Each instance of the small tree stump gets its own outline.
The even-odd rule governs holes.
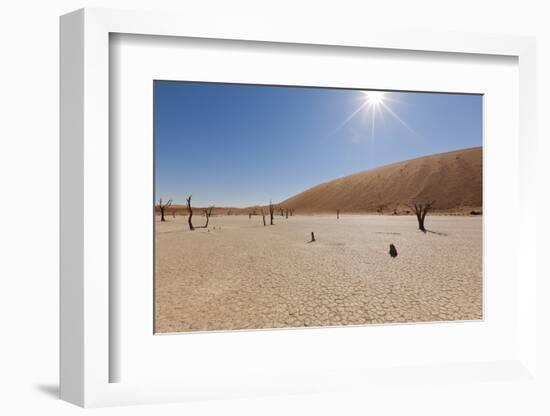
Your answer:
[[[309,242],[313,242],[317,241],[315,239],[314,232],[311,232],[311,241]]]
[[[395,246],[393,245],[395,244],[390,244],[390,248],[389,253],[392,258],[398,257],[397,256],[398,254]]]

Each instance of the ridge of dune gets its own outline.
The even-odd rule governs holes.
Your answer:
[[[424,203],[435,199],[434,211],[461,211],[482,208],[482,147],[476,147],[430,155],[382,166],[322,183],[291,197],[278,205],[306,213],[320,213],[338,210],[345,212],[391,212],[407,209],[407,205],[413,202]]]

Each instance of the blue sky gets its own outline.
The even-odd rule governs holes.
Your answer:
[[[436,153],[482,145],[482,96],[478,95],[401,92],[387,92],[382,95],[383,103],[372,105],[377,97],[358,90],[156,81],[154,85],[155,147],[155,198],[171,199],[177,203],[183,203],[186,196],[192,194],[195,206],[213,205],[241,207],[280,201],[323,182],[390,163]]]

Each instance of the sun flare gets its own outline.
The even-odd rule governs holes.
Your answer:
[[[366,103],[373,106],[377,106],[384,103],[384,101],[386,93],[381,91],[366,91],[362,93],[364,94]]]
[[[372,90],[359,91],[358,101],[358,105],[352,113],[339,125],[337,129],[342,128],[358,115],[363,114],[362,120],[370,125],[370,135],[372,140],[374,140],[376,127],[378,125],[377,118],[384,122],[384,115],[388,114],[416,137],[421,137],[391,108],[393,103],[399,103],[392,92],[388,91]]]

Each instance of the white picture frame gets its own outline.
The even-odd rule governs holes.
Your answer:
[[[114,308],[109,277],[112,265],[109,252],[110,226],[110,173],[114,168],[110,159],[109,102],[110,87],[109,68],[109,38],[112,33],[291,44],[436,52],[444,54],[503,55],[517,58],[519,70],[519,179],[518,206],[520,217],[517,246],[517,273],[522,273],[517,295],[517,354],[505,360],[456,364],[452,362],[415,367],[415,377],[444,383],[456,381],[478,383],[485,379],[471,374],[498,374],[508,381],[537,380],[536,347],[536,283],[535,252],[529,248],[535,243],[536,219],[528,213],[534,212],[533,181],[535,169],[535,40],[528,37],[458,33],[386,32],[364,30],[357,32],[304,31],[299,28],[260,24],[240,25],[220,20],[215,22],[184,15],[99,9],[83,9],[61,17],[61,326],[61,398],[84,407],[191,400],[197,398],[235,397],[290,393],[322,392],[401,382],[409,377],[410,369],[382,368],[366,372],[337,369],[323,377],[313,373],[307,375],[281,374],[276,377],[240,379],[233,373],[218,374],[215,381],[207,377],[177,381],[111,382],[110,365],[119,358],[110,347],[111,332],[110,313]]]

